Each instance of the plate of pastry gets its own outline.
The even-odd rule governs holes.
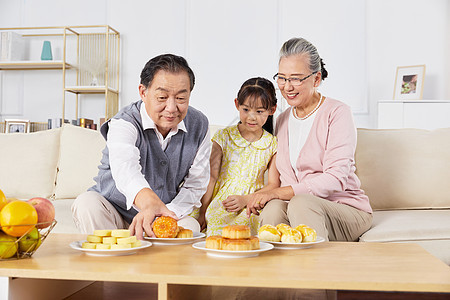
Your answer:
[[[266,241],[266,242],[271,244],[277,249],[287,249],[285,250],[294,249],[304,249],[312,247],[313,245],[321,243],[325,241],[325,239],[321,237],[317,237],[316,241],[310,242],[290,243],[282,242],[278,242]]]
[[[88,255],[95,256],[114,256],[129,255],[134,254],[140,250],[151,246],[152,244],[151,242],[145,241],[141,241],[141,246],[138,246],[130,248],[105,249],[87,248],[83,248],[83,243],[86,243],[85,239],[84,241],[77,241],[70,243],[70,247],[76,250],[81,251]]]
[[[208,256],[223,258],[240,258],[257,256],[261,253],[272,249],[275,247],[269,243],[261,242],[257,236],[251,236],[250,228],[245,225],[230,225],[223,228],[221,235],[216,235],[208,236],[205,241],[193,244],[193,247],[206,252]]]
[[[205,236],[205,234],[200,232],[193,232],[192,230],[181,227],[183,226],[178,226],[178,221],[168,216],[161,216],[156,219],[153,223],[152,228],[155,237],[149,237],[145,236],[144,238],[151,241],[154,245],[178,245],[189,244],[197,241]]]
[[[312,247],[313,245],[321,243],[325,241],[324,237],[317,236],[316,231],[310,227],[306,225],[302,224],[297,226],[293,228],[286,224],[279,224],[275,226],[268,224],[264,224],[266,225],[261,226],[258,232],[258,236],[261,240],[271,244],[278,249],[303,249]]]
[[[107,229],[105,230],[94,230],[93,234],[87,235],[86,240],[77,241],[70,243],[70,247],[76,250],[81,251],[89,255],[98,256],[111,256],[130,255],[135,253],[140,250],[151,246],[152,242],[138,240],[135,236],[131,236],[129,229]]]
[[[193,232],[191,237],[183,237],[167,238],[147,237],[143,237],[147,240],[151,241],[153,244],[158,245],[179,245],[190,244],[195,242],[207,236],[203,233],[199,232]]]
[[[269,251],[275,247],[271,244],[263,242],[259,242],[259,249],[251,250],[224,250],[218,249],[206,248],[206,241],[201,241],[203,242],[199,242],[192,244],[193,248],[206,252],[208,256],[220,258],[241,258],[254,257],[259,255],[263,252]]]

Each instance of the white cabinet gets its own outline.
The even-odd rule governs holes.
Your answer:
[[[407,101],[397,100],[378,101],[378,129],[413,128],[428,129],[430,130],[440,128],[450,127],[450,100],[411,100]]]

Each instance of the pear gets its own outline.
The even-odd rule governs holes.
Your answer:
[[[16,237],[13,237],[6,234],[2,232],[0,232],[0,259],[5,259],[13,257],[16,253],[18,249],[18,246],[16,242]]]
[[[28,233],[19,240],[19,251],[22,253],[28,252],[29,253],[38,249],[38,248],[41,244],[41,236],[37,228],[35,227]]]

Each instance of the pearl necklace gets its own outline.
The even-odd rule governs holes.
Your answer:
[[[293,114],[295,118],[300,120],[304,120],[311,116],[313,113],[317,111],[317,110],[320,106],[324,100],[324,98],[319,92],[320,97],[319,101],[316,107],[309,113],[305,116],[303,117],[299,117],[297,114],[296,107],[293,108]]]

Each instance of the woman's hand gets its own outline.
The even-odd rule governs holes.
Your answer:
[[[258,193],[251,194],[251,198],[248,202],[246,211],[247,213],[247,217],[250,217],[252,213],[256,215],[259,215],[259,210],[263,209],[266,203],[273,199],[272,198],[268,193],[262,192],[256,192]]]
[[[226,198],[226,199],[222,201],[222,203],[225,209],[229,212],[237,212],[241,210],[247,205],[248,201],[247,197],[246,196],[238,195],[231,195]]]

